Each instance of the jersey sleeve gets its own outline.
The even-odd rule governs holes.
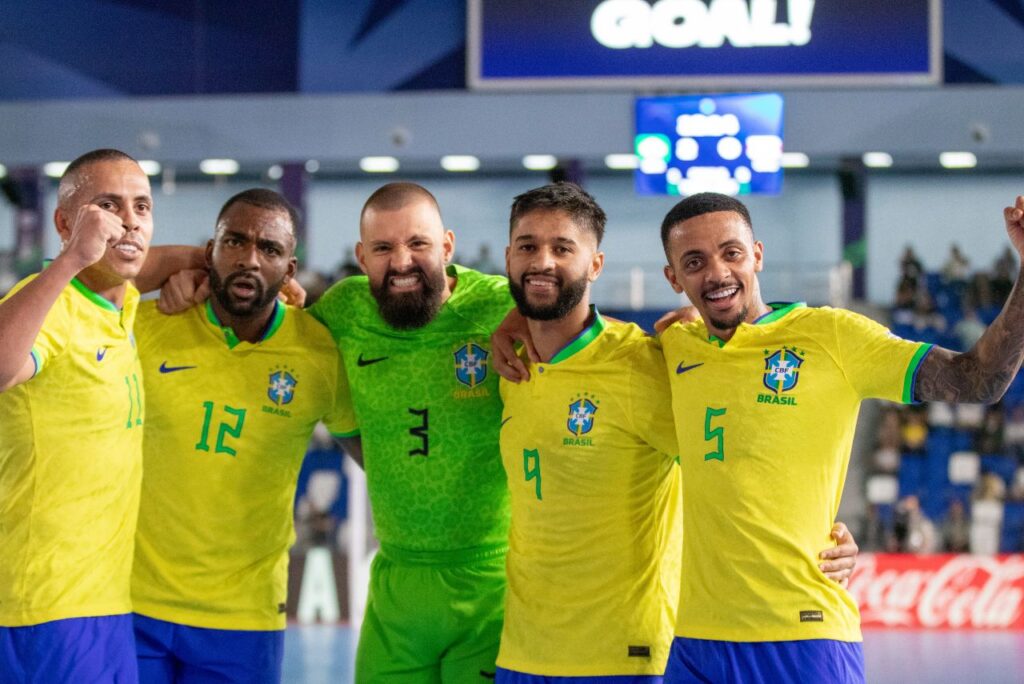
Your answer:
[[[35,366],[33,377],[42,372],[47,362],[60,354],[70,341],[72,330],[72,319],[68,307],[68,289],[64,290],[53,305],[48,313],[31,349],[30,354]],[[16,284],[0,302],[5,301],[22,289],[37,276],[33,275]]]
[[[835,310],[835,331],[839,362],[848,381],[861,398],[875,398],[904,403],[913,403],[913,392],[915,377],[925,356],[933,348],[931,344],[909,341],[893,335],[887,328],[861,315],[847,311]]]
[[[675,457],[679,452],[672,409],[672,404],[669,380],[665,367],[664,357],[659,343],[654,338],[644,338],[639,345],[634,360],[630,383],[629,395],[632,404],[629,413],[632,418],[635,430],[651,447],[664,454]]]
[[[339,357],[337,364],[337,379],[333,405],[329,414],[324,417],[324,422],[332,436],[340,438],[353,437],[359,435],[359,430],[352,399],[351,389],[343,360]]]

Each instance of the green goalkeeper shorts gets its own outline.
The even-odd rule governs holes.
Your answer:
[[[357,684],[418,684],[486,682],[495,678],[495,664],[501,635],[506,582],[504,546],[443,555],[410,553],[392,549],[381,550],[372,562],[368,598],[357,650],[355,680]]]

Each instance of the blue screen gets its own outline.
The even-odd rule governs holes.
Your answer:
[[[782,189],[783,99],[778,93],[758,94],[697,95],[636,99],[635,151],[639,159],[635,180],[637,193],[647,195],[688,195],[709,191],[732,195],[761,194],[778,194]]]

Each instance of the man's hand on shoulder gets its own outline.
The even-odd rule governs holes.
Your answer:
[[[676,322],[685,324],[700,319],[699,311],[693,306],[684,306],[667,313],[657,320],[654,325],[655,333],[659,334]]]
[[[209,277],[205,270],[195,269],[188,269],[177,272],[166,281],[161,289],[157,307],[162,313],[171,315],[183,312],[195,305],[204,302],[210,295]]]

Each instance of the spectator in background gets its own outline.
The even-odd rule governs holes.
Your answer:
[[[928,433],[928,428],[925,412],[917,408],[907,411],[905,420],[901,430],[903,451],[911,453],[923,453],[925,449]]]
[[[1004,510],[1005,484],[999,476],[990,472],[982,473],[974,492],[971,513],[970,538],[969,547],[972,554],[994,554],[998,552],[1001,528]]]
[[[894,522],[894,535],[897,545],[897,551],[905,553],[932,553],[936,551],[938,546],[935,525],[921,512],[919,498],[914,495],[908,495],[898,503]]]
[[[920,290],[917,294],[914,307],[913,322],[914,329],[919,333],[930,330],[941,333],[945,331],[947,327],[947,322],[944,316],[938,311],[933,298],[926,290]]]
[[[494,261],[489,244],[483,243],[480,244],[477,256],[468,266],[482,273],[490,274],[505,275],[505,268]]]
[[[976,309],[969,303],[964,305],[963,312],[963,316],[954,326],[952,331],[963,350],[970,349],[974,345],[984,332],[986,328],[985,324],[981,320]]]
[[[1007,246],[995,262],[993,266],[993,272],[991,282],[993,296],[996,302],[1001,305],[1007,298],[1013,286],[1014,276],[1017,271],[1017,266],[1016,259],[1011,248]]]
[[[874,458],[874,468],[876,472],[885,473],[895,473],[899,470],[900,458],[900,450],[902,443],[900,410],[893,407],[883,409],[878,431],[878,443]]]
[[[959,499],[954,499],[950,505],[942,525],[942,545],[944,551],[952,553],[962,553],[969,551],[970,539],[970,525],[964,504]]]
[[[975,435],[975,450],[981,454],[1003,454],[1004,413],[1001,405],[987,406],[982,424]]]
[[[908,243],[905,247],[900,263],[900,284],[899,289],[903,289],[905,285],[911,290],[916,290],[924,273],[923,264],[917,256],[912,247]]]
[[[1024,460],[1024,405],[1018,405],[1011,408],[1006,409],[1003,426],[1003,445],[1009,454],[1017,456],[1018,459]]]
[[[966,285],[970,272],[970,262],[961,251],[958,245],[954,243],[951,247],[950,255],[942,268],[942,276],[944,281],[954,286],[962,287]]]

